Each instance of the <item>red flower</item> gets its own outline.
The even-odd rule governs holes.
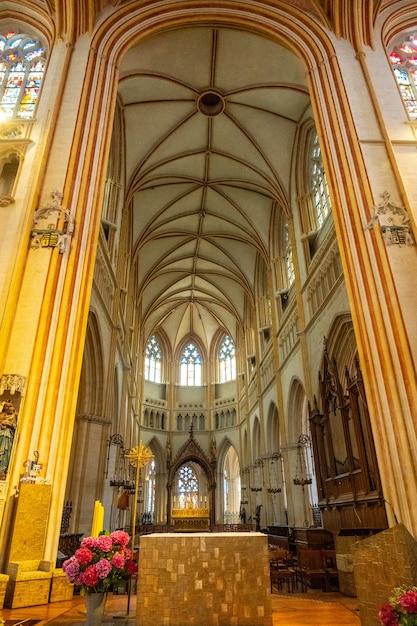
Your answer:
[[[393,607],[388,604],[382,606],[378,614],[378,618],[383,626],[398,626],[399,623],[397,614],[393,608]]]
[[[417,591],[410,590],[405,593],[398,599],[398,603],[406,612],[411,613],[417,613]]]
[[[126,568],[129,575],[136,574],[138,569],[136,564],[135,561],[132,561],[130,560],[126,562]]]
[[[83,583],[90,587],[94,587],[98,583],[99,579],[95,566],[89,566],[85,571],[83,577]]]
[[[83,565],[86,565],[92,561],[93,555],[90,549],[86,547],[82,547],[77,550],[74,555],[78,562]]]

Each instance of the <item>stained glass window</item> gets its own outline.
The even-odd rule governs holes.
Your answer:
[[[34,115],[35,106],[40,92],[41,85],[44,75],[46,61],[44,49],[35,37],[10,31],[0,35],[0,105],[8,118],[32,119]]]
[[[158,341],[156,337],[152,336],[149,340],[145,352],[144,375],[146,380],[157,383],[161,383],[161,370],[162,354],[160,346]]]
[[[221,383],[236,379],[236,367],[235,348],[233,340],[229,336],[225,336],[221,344],[219,352],[220,374],[220,381]]]
[[[178,471],[178,493],[180,508],[186,508],[190,505],[195,508],[198,508],[198,480],[191,466],[185,465]]]
[[[181,357],[180,368],[180,384],[186,386],[197,386],[201,385],[202,376],[201,363],[202,363],[200,353],[193,343],[189,343],[184,350]]]
[[[311,161],[311,181],[313,196],[313,200],[318,228],[322,227],[327,216],[330,212],[331,208],[331,204],[329,191],[322,160],[321,151],[317,134],[316,134],[313,143]]]
[[[395,47],[392,51],[389,57],[395,77],[397,81],[402,99],[408,114],[413,119],[417,118],[417,34],[412,34],[400,45]]]

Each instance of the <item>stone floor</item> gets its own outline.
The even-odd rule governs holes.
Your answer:
[[[273,617],[273,626],[360,626],[361,622],[358,615],[356,598],[349,598],[337,592],[324,593],[318,590],[310,590],[306,593],[291,593],[279,592],[274,589],[272,597]],[[24,626],[26,620],[39,620],[37,626],[76,626],[85,624],[85,617],[84,600],[77,595],[72,600],[52,603],[45,605],[11,610],[7,609],[0,610],[0,617],[6,621],[6,626]],[[126,595],[108,595],[104,620],[105,626],[134,626],[136,610],[136,596],[132,594],[128,613],[128,599]],[[154,626],[163,626],[162,622]]]

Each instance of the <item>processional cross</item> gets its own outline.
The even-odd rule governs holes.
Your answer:
[[[124,456],[129,459],[131,465],[136,468],[135,491],[134,508],[132,522],[132,550],[134,550],[136,521],[137,503],[139,480],[141,467],[144,467],[154,456],[149,449],[143,445],[142,441],[140,441],[139,445],[129,450]]]

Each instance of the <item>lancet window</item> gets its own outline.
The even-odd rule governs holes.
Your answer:
[[[221,344],[219,352],[220,376],[220,381],[221,383],[229,381],[236,379],[236,369],[235,346],[233,340],[229,336],[225,336]]]
[[[193,343],[188,343],[181,356],[180,367],[180,384],[186,386],[200,386],[202,383],[202,361],[201,356],[197,348]]]
[[[290,287],[294,281],[295,276],[294,271],[293,259],[292,246],[290,236],[288,223],[286,223],[284,229],[284,249],[285,267],[287,282],[288,287]]]
[[[315,210],[318,229],[322,227],[327,216],[331,210],[331,204],[329,190],[325,174],[319,142],[317,133],[313,142],[310,166],[311,187],[313,195],[313,202]]]
[[[46,61],[44,50],[38,39],[26,34],[21,34],[15,31],[9,31],[0,35],[0,105],[7,118],[32,119],[40,91],[44,75]]]
[[[149,340],[145,351],[144,376],[146,380],[157,383],[161,383],[161,372],[162,352],[157,338],[153,335]]]
[[[414,33],[406,38],[397,46],[395,46],[389,56],[393,71],[397,82],[404,105],[410,118],[417,119],[417,34]]]

